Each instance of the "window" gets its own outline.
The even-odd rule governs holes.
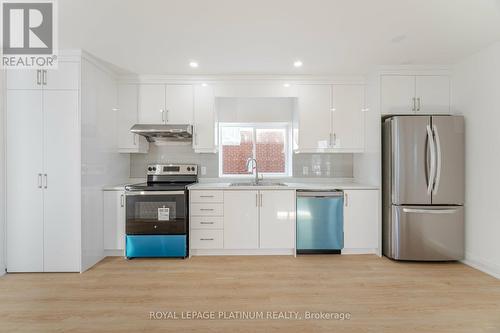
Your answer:
[[[257,161],[258,170],[259,174],[270,176],[291,176],[291,168],[289,165],[291,150],[289,146],[289,125],[285,123],[257,123],[247,124],[221,123],[219,126],[219,176],[248,177],[252,176],[252,169],[247,169],[247,160],[254,157]]]

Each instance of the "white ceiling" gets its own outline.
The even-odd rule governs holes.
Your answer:
[[[500,39],[500,0],[195,0],[59,0],[59,35],[61,48],[82,48],[107,61],[132,72],[148,74],[364,74],[374,65],[414,64],[450,64]],[[294,59],[301,59],[305,64],[300,70],[292,66]],[[200,67],[192,70],[188,64],[192,60],[199,61]]]

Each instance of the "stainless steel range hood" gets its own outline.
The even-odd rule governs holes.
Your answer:
[[[188,143],[192,141],[193,129],[192,125],[182,124],[177,125],[173,124],[159,124],[161,125],[153,124],[135,124],[130,130],[132,133],[144,136],[148,142],[159,144],[178,143]]]

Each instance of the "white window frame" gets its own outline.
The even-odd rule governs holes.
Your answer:
[[[254,173],[244,174],[223,174],[223,159],[222,136],[222,127],[247,127],[253,129],[253,157],[255,158],[256,153],[255,149],[256,139],[256,129],[285,129],[285,173],[263,173],[259,172],[259,175],[268,178],[285,178],[292,177],[292,140],[291,123],[285,122],[271,122],[261,123],[257,122],[253,123],[239,123],[223,122],[218,124],[218,135],[219,139],[218,141],[219,161],[218,166],[220,178],[233,178],[250,179],[256,176]]]

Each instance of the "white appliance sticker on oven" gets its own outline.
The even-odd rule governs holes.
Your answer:
[[[158,208],[158,220],[161,221],[169,221],[169,217],[170,209],[166,207],[160,207],[162,208]]]

